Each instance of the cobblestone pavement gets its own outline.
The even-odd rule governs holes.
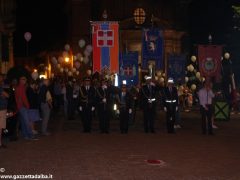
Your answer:
[[[81,123],[77,120],[71,121],[64,121],[60,115],[51,119],[50,128],[53,135],[42,137],[37,141],[28,141],[21,139],[15,142],[8,143],[8,149],[0,149],[0,168],[5,168],[5,172],[0,174],[52,174],[54,179],[61,180],[166,180],[180,179],[185,180],[214,179],[218,180],[240,179],[240,170],[239,166],[240,160],[240,115],[233,115],[231,120],[227,122],[222,121],[216,122],[219,129],[215,130],[215,136],[206,136],[201,134],[200,123],[200,116],[198,112],[182,113],[183,124],[183,128],[178,130],[176,134],[167,134],[164,121],[164,115],[161,111],[158,116],[156,123],[157,130],[156,134],[144,134],[142,124],[142,114],[138,112],[136,124],[130,127],[130,134],[120,134],[117,119],[111,122],[111,134],[100,134],[98,131],[98,122],[94,120],[94,128],[92,134],[85,134],[80,131],[81,127]],[[145,160],[163,160],[165,163],[161,165],[149,165]]]

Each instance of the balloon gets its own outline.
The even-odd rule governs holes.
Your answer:
[[[37,80],[38,78],[38,73],[39,72],[35,71],[31,74],[33,80]]]
[[[69,51],[70,49],[70,45],[68,44],[67,43],[64,47],[66,51]]]
[[[161,71],[157,71],[156,75],[157,73],[157,76],[161,76],[162,72]]]
[[[79,71],[76,71],[76,75],[79,75]]]
[[[60,56],[59,55],[58,61],[60,64],[64,62],[64,58]]]
[[[61,68],[61,65],[59,64],[57,64],[57,68]]]
[[[60,68],[60,72],[63,73],[64,69],[62,68]]]
[[[204,76],[203,78],[202,76],[202,82],[206,81],[205,80]]]
[[[89,53],[86,49],[84,52],[84,54],[86,57],[90,56],[90,51]]]
[[[56,57],[52,57],[51,62],[52,60],[52,64],[56,65],[57,63],[57,58]]]
[[[72,76],[73,75],[71,71],[69,71],[68,74],[68,76]]]
[[[189,66],[189,71],[192,72],[194,71],[194,67],[191,63]]]
[[[196,76],[199,80],[200,76],[200,72],[197,72],[196,75]]]
[[[194,84],[192,84],[191,87],[192,90],[196,90],[196,85]]]
[[[92,72],[91,70],[87,70],[87,75],[89,75],[90,76]]]
[[[165,73],[162,73],[162,77],[165,77]]]
[[[77,54],[77,59],[80,60],[81,60],[82,56],[82,54],[80,53]]]
[[[158,80],[158,76],[155,76],[155,80],[157,81]]]
[[[230,57],[230,55],[227,51],[224,55],[224,58],[228,60]]]
[[[196,56],[191,56],[191,60],[192,62],[196,62],[197,59]]]
[[[76,68],[72,68],[72,72],[75,73],[76,72]]]
[[[86,43],[84,39],[80,39],[78,43],[81,49],[82,48],[84,47]]]
[[[52,72],[51,77],[52,78],[54,78],[54,74]]]
[[[74,55],[73,58],[74,62],[75,61],[78,59],[77,56]]]
[[[65,72],[68,72],[69,71],[68,68],[65,68]]]
[[[189,79],[188,77],[185,77],[185,81],[186,83],[190,80]]]
[[[69,55],[67,51],[63,51],[63,57],[68,57],[68,55]]]
[[[151,69],[153,68],[153,65],[151,64],[149,64],[148,68]]]
[[[89,61],[89,58],[88,57],[84,57],[83,60],[83,61],[86,65]]]
[[[164,82],[164,78],[162,77],[158,80],[162,83]]]
[[[80,67],[80,62],[79,61],[75,61],[75,63],[74,64],[77,69],[81,68]]]
[[[24,35],[25,40],[28,42],[31,40],[32,36],[30,32],[26,32]]]
[[[93,45],[87,45],[86,48],[86,52],[87,50],[90,54],[91,53],[93,49],[92,46]]]

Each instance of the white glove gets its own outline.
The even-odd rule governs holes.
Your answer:
[[[105,103],[106,103],[106,98],[103,98],[102,102]]]
[[[152,101],[151,98],[150,100],[149,98],[148,103],[150,103],[151,105]]]
[[[79,111],[82,111],[82,106],[80,106],[79,109]]]
[[[133,113],[132,112],[132,109],[129,109],[129,114]]]
[[[92,106],[91,111],[94,111],[95,109],[95,107],[93,107]]]
[[[176,106],[176,111],[178,111],[178,106]]]
[[[117,112],[115,113],[120,114],[120,111],[118,110],[115,111]]]
[[[164,106],[164,111],[167,112],[167,108],[165,107]]]

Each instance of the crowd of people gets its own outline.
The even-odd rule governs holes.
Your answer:
[[[113,86],[111,82],[106,79],[92,80],[88,77],[84,78],[81,82],[73,78],[66,80],[59,78],[55,78],[51,80],[46,79],[42,79],[38,81],[28,80],[25,76],[21,76],[18,80],[13,80],[9,84],[4,83],[4,76],[0,74],[0,148],[6,147],[2,141],[2,137],[5,133],[10,140],[17,140],[21,133],[21,137],[27,140],[37,140],[40,135],[46,136],[50,135],[48,128],[48,123],[50,118],[51,112],[56,112],[64,110],[65,120],[81,119],[84,133],[91,133],[92,129],[92,120],[97,117],[99,121],[99,127],[100,133],[104,133],[108,134],[110,131],[110,120],[115,113],[119,119],[120,132],[124,134],[128,133],[129,125],[130,120],[135,121],[137,106],[142,110],[143,114],[144,129],[145,133],[155,133],[155,120],[159,104],[166,113],[166,128],[168,133],[176,133],[175,128],[181,128],[180,108],[189,108],[192,104],[187,95],[188,104],[186,107],[186,94],[183,89],[176,87],[173,79],[169,78],[165,87],[152,81],[152,77],[146,77],[143,86],[133,86],[129,87],[125,84],[121,84],[120,88]],[[202,133],[211,135],[213,134],[212,121],[213,108],[212,107],[212,101],[214,97],[214,93],[212,92],[210,83],[206,83],[198,94],[198,98],[200,106],[200,110],[202,117]],[[41,124],[41,128],[36,129],[35,123]]]

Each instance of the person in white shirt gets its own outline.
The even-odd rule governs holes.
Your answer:
[[[211,88],[211,83],[207,82],[205,84],[204,82],[204,87],[201,89],[200,89],[198,93],[200,105],[200,110],[202,118],[202,133],[205,134],[213,135],[212,120],[212,116],[213,110],[212,103],[213,99],[215,96]]]

